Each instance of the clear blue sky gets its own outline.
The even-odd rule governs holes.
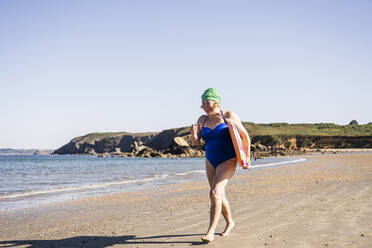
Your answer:
[[[218,88],[222,96],[222,108],[236,112],[243,121],[262,123],[276,122],[303,123],[329,122],[346,125],[354,118],[362,125],[372,121],[371,99],[372,81],[372,1],[365,0],[351,1],[332,0],[328,1],[205,1],[158,1],[105,1],[1,0],[0,8],[0,147],[55,149],[70,141],[74,137],[93,132],[106,132],[127,131],[131,132],[158,131],[170,128],[191,125],[202,112],[200,108],[200,95],[208,87]]]

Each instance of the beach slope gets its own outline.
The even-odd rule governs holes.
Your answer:
[[[207,244],[202,243],[200,239],[208,227],[209,219],[209,205],[207,181],[194,182],[163,186],[159,186],[150,190],[116,194],[54,204],[17,212],[3,212],[0,218],[0,247],[10,246],[15,247],[185,247],[201,245],[207,247],[362,247],[371,247],[372,241],[372,153],[349,153],[345,154],[300,156],[307,158],[307,162],[252,171],[234,177],[228,186],[227,191],[236,225],[231,234],[225,238],[218,235],[224,228],[225,222],[221,218],[217,231],[215,241]]]

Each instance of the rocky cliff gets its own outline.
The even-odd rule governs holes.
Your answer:
[[[265,124],[243,123],[250,135],[252,143],[251,150],[254,157],[295,154],[302,153],[307,149],[348,148],[372,148],[372,124],[365,125],[341,126],[333,124],[289,124],[283,123]],[[119,133],[94,133],[74,138],[70,142],[53,152],[53,154],[91,154],[98,155],[107,154],[125,156],[152,157],[183,157],[204,156],[203,144],[196,147],[191,146],[189,126],[179,128],[170,129],[160,132],[138,133],[117,132]]]
[[[107,154],[107,153],[124,156],[155,157],[191,156],[203,156],[204,154],[202,146],[190,148],[191,141],[189,136],[190,132],[188,127],[184,127],[182,128],[169,129],[161,132],[139,133],[129,133],[125,132],[115,133],[94,133],[74,138],[70,142],[53,152],[53,154]]]

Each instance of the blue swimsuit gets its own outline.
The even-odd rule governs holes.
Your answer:
[[[236,157],[235,151],[233,145],[229,131],[224,116],[221,110],[221,114],[223,118],[224,122],[219,124],[213,129],[206,127],[202,127],[201,136],[204,139],[205,143],[206,157],[209,162],[216,168],[220,164],[225,161],[230,159]],[[206,119],[203,124],[205,123]]]

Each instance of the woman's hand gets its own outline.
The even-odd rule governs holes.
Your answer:
[[[225,120],[226,124],[234,124],[234,121],[232,119],[228,118],[225,117]]]
[[[246,159],[247,167],[250,167],[251,166],[250,153],[250,148],[245,148],[245,150],[247,157]]]
[[[195,144],[198,142],[198,126],[197,124],[194,124],[190,127],[191,137],[194,145]]]

